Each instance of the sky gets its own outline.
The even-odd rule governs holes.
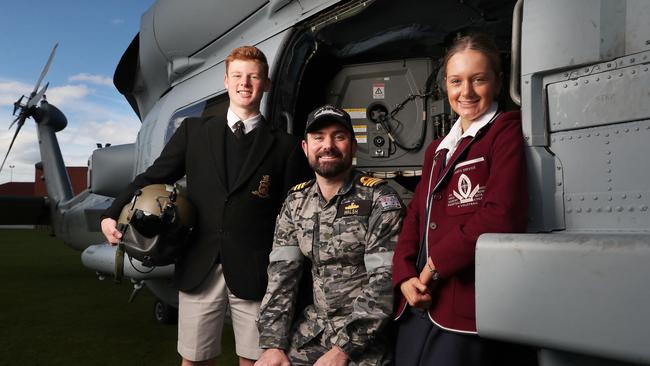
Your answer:
[[[123,53],[139,31],[139,25],[142,14],[153,4],[155,0],[121,0],[99,1],[67,0],[24,0],[19,1],[3,1],[3,8],[0,14],[0,163],[5,155],[16,128],[8,129],[12,119],[13,103],[23,94],[27,96],[34,87],[54,44],[59,43],[55,56],[48,73],[41,85],[50,82],[46,95],[48,102],[58,107],[67,116],[68,126],[57,134],[66,166],[86,166],[88,158],[98,143],[120,144],[134,142],[141,123],[124,98],[114,87],[112,81],[115,69]],[[40,161],[35,124],[32,119],[28,119],[19,134],[0,175],[0,185],[9,181],[34,182],[34,164]]]

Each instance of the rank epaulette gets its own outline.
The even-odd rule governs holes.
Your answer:
[[[308,181],[300,183],[294,186],[289,190],[292,192],[296,192],[304,189],[311,186],[314,182],[315,180],[313,179]]]
[[[367,187],[374,187],[380,184],[385,183],[387,182],[382,179],[368,176],[361,176],[359,180],[360,184]]]

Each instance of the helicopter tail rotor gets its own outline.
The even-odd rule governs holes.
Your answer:
[[[53,60],[58,44],[57,42],[53,48],[34,88],[25,104],[21,104],[24,97],[26,96],[22,96],[14,103],[14,107],[12,115],[16,115],[18,111],[18,116],[13,120],[9,127],[10,130],[15,124],[17,127],[5,156],[0,167],[0,172],[1,172],[18,135],[27,118],[33,117],[34,114],[37,108],[37,104],[42,100],[49,85],[47,82],[44,87],[39,90],[40,85],[45,77]]]

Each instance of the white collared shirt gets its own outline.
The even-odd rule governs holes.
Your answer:
[[[227,114],[227,123],[232,132],[234,129],[234,124],[241,120],[244,123],[244,133],[247,134],[255,129],[262,120],[262,115],[258,114],[255,116],[245,120],[242,120],[229,108]]]
[[[446,158],[448,161],[455,151],[462,139],[466,137],[474,137],[479,130],[492,121],[498,110],[498,104],[494,101],[485,114],[470,124],[469,128],[463,133],[461,125],[461,118],[459,117],[452,127],[449,133],[444,138],[438,146],[435,153],[443,149],[449,149]]]

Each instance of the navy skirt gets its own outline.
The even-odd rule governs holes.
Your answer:
[[[453,332],[442,329],[432,322],[425,311],[408,307],[397,323],[395,354],[395,366],[482,366],[537,365],[537,353],[535,349],[524,346],[484,339],[474,334],[466,334]]]

